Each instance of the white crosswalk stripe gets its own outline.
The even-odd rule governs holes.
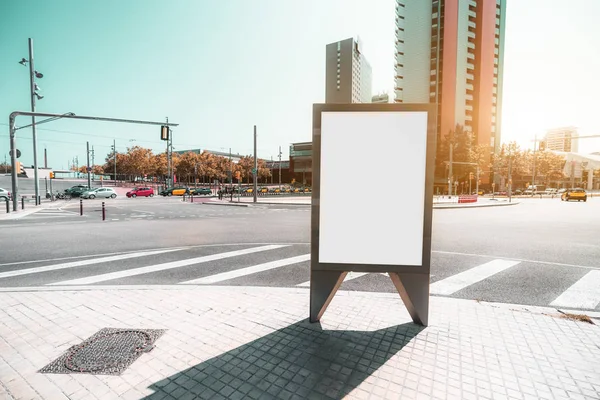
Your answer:
[[[180,284],[209,284],[216,283],[244,276],[269,270],[285,266],[299,263],[310,260],[310,254],[303,255],[274,261],[253,266],[230,271],[184,282]]]
[[[437,281],[430,285],[430,293],[440,295],[450,295],[455,293],[462,289],[479,282],[520,263],[520,261],[497,259],[484,264],[483,264],[447,278]]]
[[[351,272],[353,271],[349,272],[348,273],[344,279],[344,282],[350,281],[361,277],[368,274],[369,273],[359,272]],[[310,281],[306,281],[301,283],[295,286],[302,287],[310,287]],[[379,274],[383,275],[387,277],[389,275],[386,273],[381,273]]]
[[[555,307],[592,309],[596,308],[600,303],[600,270],[592,270],[585,275],[555,299],[550,305]]]
[[[118,261],[140,257],[155,255],[182,250],[180,249],[170,249],[168,250],[164,250],[150,251],[131,253],[105,257],[83,260],[52,265],[9,271],[0,273],[0,279],[4,278],[25,275],[59,270],[61,269],[72,268],[90,265]]]
[[[239,256],[258,252],[272,250],[289,246],[287,245],[268,245],[262,246],[205,256],[154,265],[130,269],[109,273],[82,278],[48,284],[51,285],[86,285],[116,279],[171,269],[213,261],[231,257]]]

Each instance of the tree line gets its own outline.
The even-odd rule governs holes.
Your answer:
[[[252,171],[254,167],[254,158],[248,155],[242,156],[238,162],[230,161],[229,157],[217,155],[208,152],[196,153],[190,151],[183,154],[172,153],[172,163],[173,173],[179,182],[192,182],[196,179],[200,182],[211,182],[215,180],[226,182],[231,178],[234,183],[252,182]],[[99,175],[114,175],[116,158],[116,173],[118,177],[133,180],[137,178],[154,178],[160,182],[167,180],[168,169],[167,156],[166,152],[155,154],[150,149],[139,146],[128,147],[125,152],[110,153],[106,156],[104,165],[95,165],[91,168],[93,173]],[[271,177],[271,171],[266,166],[266,162],[259,159],[257,173],[259,180]],[[80,168],[80,172],[86,173],[86,166]]]
[[[524,180],[533,176],[533,169],[535,164],[535,173],[537,182],[548,184],[553,181],[557,181],[563,178],[563,170],[565,163],[564,157],[547,150],[534,152],[529,149],[522,149],[515,141],[500,145],[498,152],[494,153],[490,145],[484,144],[477,144],[473,133],[465,130],[461,125],[457,125],[453,131],[448,132],[438,145],[436,161],[436,176],[447,178],[450,146],[453,146],[453,162],[464,162],[473,163],[479,166],[481,175],[488,174],[497,176],[509,180],[509,173],[513,180],[517,179]],[[454,165],[454,179],[459,181],[468,180],[469,172],[475,172],[475,166]]]

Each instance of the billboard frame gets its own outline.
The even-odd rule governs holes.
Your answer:
[[[415,323],[426,326],[428,322],[430,268],[431,258],[431,243],[434,175],[436,146],[436,113],[435,104],[411,104],[403,103],[381,104],[357,103],[353,104],[313,104],[313,156],[312,160],[313,180],[311,211],[311,264],[310,287],[310,322],[318,322],[322,316],[348,272],[383,272],[388,273]],[[371,112],[391,112],[396,113],[427,112],[424,200],[423,205],[422,257],[420,265],[361,264],[337,263],[324,263],[319,261],[321,208],[321,138],[322,116],[323,112],[350,112],[354,113]],[[393,198],[384,201],[395,201]]]

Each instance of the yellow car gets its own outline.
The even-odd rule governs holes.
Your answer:
[[[587,194],[584,189],[578,188],[574,188],[576,189],[569,189],[562,193],[561,197],[561,201],[566,201],[573,200],[582,201],[582,199],[585,203],[587,200]]]

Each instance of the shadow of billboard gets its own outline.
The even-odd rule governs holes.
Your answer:
[[[153,400],[168,398],[182,399],[207,398],[235,399],[250,398],[258,399],[269,398],[342,398],[359,385],[405,346],[424,328],[411,322],[374,331],[324,331],[318,323],[313,324],[303,320],[262,337],[155,383],[150,386],[154,393],[144,398]]]

